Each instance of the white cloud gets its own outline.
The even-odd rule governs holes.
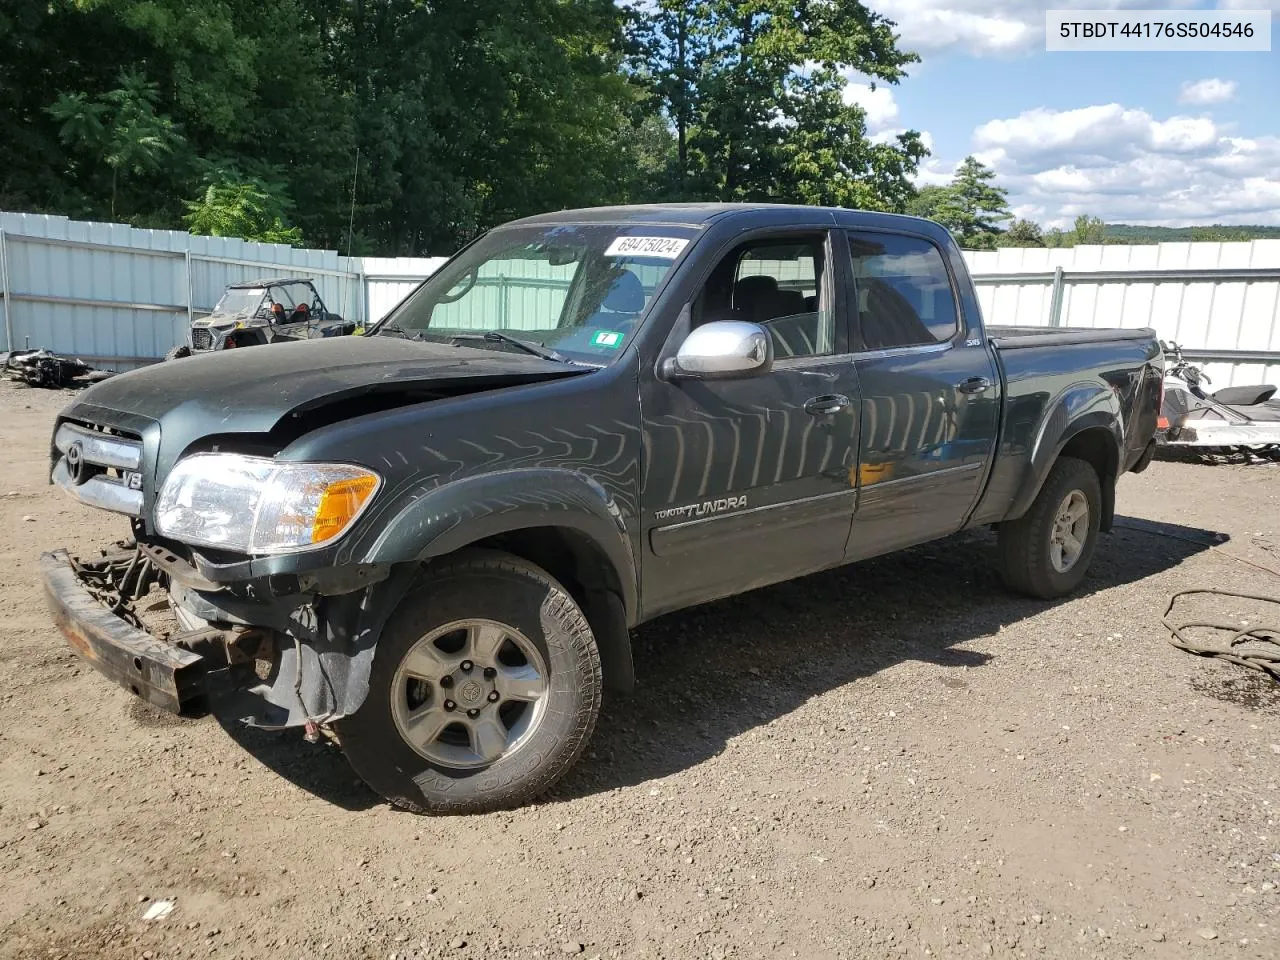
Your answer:
[[[1178,101],[1184,104],[1207,105],[1225,102],[1234,98],[1238,85],[1236,81],[1227,81],[1217,78],[1209,78],[1194,82],[1184,82],[1180,90]]]
[[[873,133],[878,133],[892,126],[899,116],[899,108],[891,88],[883,84],[877,84],[873,90],[870,83],[850,82],[844,87],[843,96],[846,103],[859,105],[865,111],[868,130]]]
[[[1045,13],[1049,10],[1173,9],[1195,7],[1198,0],[869,0],[869,6],[895,22],[904,47],[918,53],[931,53],[944,50],[957,50],[979,56],[1012,56],[1044,48]],[[1280,5],[1280,0],[1243,0],[1241,9],[1257,9],[1270,4]]]
[[[1222,222],[1280,224],[1280,136],[1241,137],[1227,134],[1208,118],[1179,116],[1158,119],[1145,111],[1112,103],[1062,111],[1040,108],[982,124],[974,131],[973,146],[978,158],[996,170],[1000,184],[1009,188],[1013,212],[1053,225],[1066,225],[1082,212],[1110,221],[1173,224]],[[932,159],[918,179],[921,184],[937,182],[940,172],[950,173],[957,161]]]
[[[1176,116],[1164,121],[1156,121],[1145,110],[1131,109],[1114,103],[1063,111],[1036,108],[1009,119],[996,119],[983,124],[975,130],[974,143],[981,150],[999,149],[1026,157],[1052,155],[1068,150],[1076,154],[1108,153],[1119,147],[1142,147],[1165,152],[1191,152],[1212,147],[1217,142],[1218,133],[1212,121],[1206,118]]]

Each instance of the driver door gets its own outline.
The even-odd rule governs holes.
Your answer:
[[[766,234],[738,244],[723,256],[692,305],[691,326],[723,319],[745,320],[762,325],[773,338],[775,360],[770,371],[721,380],[647,380],[641,387],[645,452],[641,496],[645,553],[642,568],[646,616],[787,579],[841,563],[856,503],[855,479],[860,415],[857,376],[845,330],[844,301],[831,265],[833,236],[812,229],[804,233]],[[684,340],[679,323],[673,337]]]

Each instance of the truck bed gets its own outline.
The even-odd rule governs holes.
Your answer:
[[[999,367],[1005,392],[998,450],[983,499],[973,517],[975,523],[997,522],[1027,506],[1017,499],[1038,486],[1028,483],[1028,475],[1036,471],[1036,462],[1057,453],[1051,438],[1047,449],[1041,446],[1042,439],[1058,437],[1069,419],[1087,412],[1103,423],[1115,423],[1117,439],[1124,444],[1116,470],[1123,472],[1141,456],[1154,431],[1158,406],[1159,378],[1149,373],[1149,366],[1161,356],[1157,337],[1152,329],[1022,327],[993,325],[985,328]]]
[[[1149,328],[1071,328],[988,325],[986,331],[993,346],[1000,350],[1010,350],[1046,346],[1063,346],[1126,340],[1142,340],[1155,338],[1155,331]]]

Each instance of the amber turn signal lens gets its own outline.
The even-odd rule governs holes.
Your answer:
[[[341,533],[359,512],[362,506],[375,490],[378,483],[378,479],[370,474],[354,478],[337,481],[328,485],[323,494],[312,527],[312,543],[320,543]]]

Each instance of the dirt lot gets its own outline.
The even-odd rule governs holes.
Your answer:
[[[394,812],[358,783],[337,749],[213,720],[182,721],[150,714],[78,661],[49,623],[36,582],[39,551],[68,543],[85,549],[126,535],[125,525],[70,502],[42,482],[51,419],[70,396],[0,384],[0,882],[0,957],[214,958],[615,957],[1280,957],[1280,687],[1261,674],[1173,650],[1159,622],[1167,594],[1188,585],[1232,586],[1280,595],[1280,581],[1229,558],[1228,551],[1280,569],[1280,467],[1214,467],[1161,463],[1120,483],[1120,514],[1160,522],[1161,535],[1126,527],[1105,538],[1085,592],[1066,604],[1010,598],[991,573],[989,536],[967,536],[669,617],[636,631],[640,693],[607,702],[589,754],[545,803],[508,814],[438,820]],[[1226,599],[1206,609],[1242,621],[1259,612]],[[142,913],[158,899],[177,903],[168,918],[144,923]]]

